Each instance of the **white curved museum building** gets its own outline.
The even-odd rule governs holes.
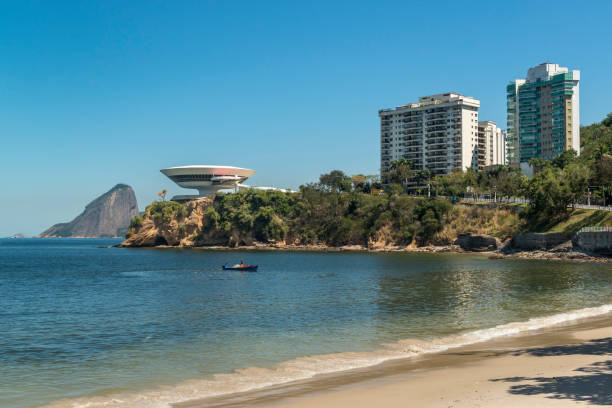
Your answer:
[[[213,194],[220,190],[238,188],[241,184],[255,173],[254,170],[230,166],[199,165],[171,167],[159,171],[165,175],[181,187],[189,189],[197,189],[200,194],[196,196],[192,195],[178,196],[173,197],[172,200],[186,200]]]

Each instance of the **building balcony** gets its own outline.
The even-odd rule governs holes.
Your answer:
[[[427,139],[426,142],[426,146],[437,145],[442,145],[447,146],[449,143],[447,138],[433,138],[431,139]]]
[[[439,161],[440,160],[446,161],[450,160],[446,154],[441,152],[441,153],[433,155],[429,154],[424,157],[429,160],[434,160],[434,159]]]
[[[431,126],[437,126],[446,125],[447,121],[446,119],[442,119],[444,120],[427,121],[426,124],[428,127]]]

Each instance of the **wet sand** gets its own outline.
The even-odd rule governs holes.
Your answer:
[[[317,407],[484,407],[554,407],[577,406],[612,406],[612,314],[550,327],[546,329],[496,339],[427,355],[388,362],[377,366],[334,374],[317,376],[310,380],[300,381],[256,391],[177,404],[176,408],[225,407],[292,407],[296,408]]]

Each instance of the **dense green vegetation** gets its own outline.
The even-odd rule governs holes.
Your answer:
[[[447,199],[427,199],[396,193],[375,195],[362,192],[359,179],[354,183],[337,170],[331,177],[327,174],[321,176],[320,182],[301,187],[298,193],[249,190],[231,194],[219,194],[203,211],[201,229],[195,233],[194,242],[198,245],[242,245],[254,242],[283,242],[302,245],[318,244],[332,246],[354,245],[373,246],[419,244],[451,244],[459,232],[491,233],[504,239],[515,231],[517,223],[516,216],[510,212],[479,208],[454,207]],[[163,226],[176,222],[179,235],[186,233],[185,222],[190,216],[193,206],[172,202],[157,201],[148,206],[143,217],[152,220],[163,229],[169,229]],[[136,232],[143,226],[143,219],[137,217],[132,221],[131,232]]]
[[[420,218],[424,218],[425,211],[421,209],[424,201],[406,196],[374,196],[361,193],[330,190],[330,184],[317,184],[302,187],[299,193],[293,194],[274,192],[249,191],[217,196],[212,206],[207,209],[205,214],[206,224],[201,236],[217,241],[224,241],[233,236],[236,241],[247,241],[254,240],[265,242],[285,240],[302,244],[325,244],[333,246],[357,244],[366,245],[384,225],[389,225],[395,233],[398,240],[408,242],[420,231],[424,236],[440,228],[439,220],[443,211],[439,211],[432,221],[431,214],[427,213],[427,229],[420,227]]]
[[[169,201],[157,201],[154,202],[146,208],[147,213],[157,222],[170,222],[173,218],[177,217],[183,217],[186,215],[186,211],[184,205],[177,202]]]

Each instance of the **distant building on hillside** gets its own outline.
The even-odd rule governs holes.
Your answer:
[[[393,109],[384,109],[379,111],[380,122],[381,158],[381,176],[385,175],[394,160],[405,158],[411,161],[413,170],[428,170],[432,175],[447,174],[457,170],[464,170],[478,165],[477,149],[479,100],[454,93],[444,93],[419,98],[419,102],[400,106]],[[417,187],[412,183],[413,188]]]
[[[478,123],[478,171],[484,170],[487,166],[501,165],[505,165],[505,132],[497,126],[495,122],[489,121],[482,121]]]
[[[580,152],[579,88],[580,71],[576,70],[570,71],[565,67],[550,63],[543,63],[528,70],[527,78],[514,80],[507,87],[507,119],[508,161],[514,165],[525,164],[532,158],[552,159],[570,148]]]

